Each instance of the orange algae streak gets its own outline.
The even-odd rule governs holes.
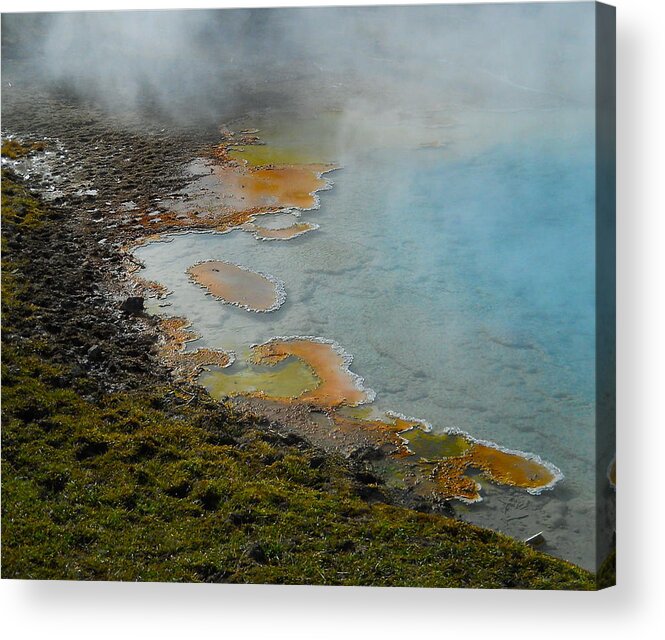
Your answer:
[[[185,351],[186,344],[199,338],[190,329],[191,323],[185,318],[181,317],[169,317],[161,320],[160,325],[163,333],[164,339],[160,347],[161,356],[174,370],[177,375],[192,382],[203,367],[210,366],[228,367],[234,360],[233,355],[225,352],[205,348],[192,351]]]
[[[375,446],[380,447],[388,445],[392,448],[391,455],[397,458],[404,458],[412,455],[407,442],[400,434],[413,428],[422,429],[427,428],[419,421],[414,421],[402,416],[391,416],[386,419],[371,419],[359,418],[345,415],[338,410],[330,414],[331,419],[336,429],[343,433],[360,435],[365,440]]]
[[[395,414],[389,414],[386,419],[369,419],[357,418],[335,411],[330,415],[335,429],[344,434],[355,434],[369,444],[379,447],[390,446],[392,457],[410,464],[416,485],[421,490],[435,493],[444,499],[457,499],[469,503],[481,501],[481,486],[467,473],[472,470],[479,470],[495,483],[531,490],[542,489],[553,484],[557,478],[554,472],[545,464],[515,452],[506,452],[478,442],[460,433],[431,433],[426,422]],[[448,450],[452,455],[441,455]],[[434,455],[424,456],[425,451]]]
[[[137,276],[133,276],[135,281],[149,297],[153,297],[158,299],[162,299],[169,295],[171,291],[161,283],[150,280],[146,280]]]
[[[315,375],[321,382],[316,388],[298,396],[297,401],[326,408],[338,406],[343,404],[353,406],[372,401],[374,393],[362,387],[362,379],[349,371],[350,357],[334,343],[312,338],[276,338],[266,343],[254,346],[251,361],[259,365],[274,365],[291,356],[298,358],[311,367]]]
[[[185,348],[186,343],[197,339],[198,337],[194,332],[190,331],[191,324],[188,319],[181,317],[170,317],[160,320],[160,327],[165,337],[164,343],[161,347],[161,350],[164,355],[169,356],[181,351]]]
[[[468,459],[464,457],[457,457],[442,460],[436,466],[431,474],[430,479],[435,483],[435,491],[439,496],[449,499],[457,499],[467,503],[477,502],[482,500],[480,493],[481,486],[467,475]]]
[[[251,231],[257,239],[266,240],[288,240],[313,230],[318,229],[318,225],[306,222],[304,223],[298,223],[288,227],[276,229],[272,229],[252,224],[246,226],[247,230]]]
[[[329,183],[320,175],[334,168],[328,165],[276,166],[254,169],[245,169],[234,166],[214,166],[214,173],[222,187],[224,201],[223,205],[229,212],[252,211],[266,211],[285,208],[311,209],[317,207],[318,201],[315,192],[328,187]]]
[[[481,500],[480,487],[476,482],[467,476],[467,471],[476,470],[495,483],[524,489],[533,494],[538,494],[545,489],[551,488],[562,476],[561,472],[554,466],[542,461],[535,456],[521,452],[504,450],[497,446],[477,441],[469,436],[464,436],[470,446],[460,455],[447,457],[437,461],[431,476],[436,485],[436,491],[446,497],[457,498],[471,502]],[[441,434],[444,439],[450,434]],[[472,484],[476,489],[472,491]],[[455,434],[458,438],[461,434]]]
[[[435,493],[444,499],[457,499],[467,502],[481,501],[481,486],[468,473],[474,471],[479,472],[495,483],[524,489],[531,493],[538,493],[553,486],[562,476],[558,469],[534,456],[521,452],[504,450],[495,445],[478,441],[461,431],[437,433],[430,431],[431,427],[423,421],[388,412],[386,419],[367,419],[352,417],[338,410],[330,415],[336,428],[343,433],[356,433],[366,441],[376,446],[391,445],[390,455],[411,465],[416,485],[419,489]]]
[[[224,368],[232,364],[233,360],[232,356],[226,352],[205,348],[201,348],[194,351],[181,353],[180,357],[185,360],[193,366],[197,372],[201,367],[216,366]]]
[[[285,298],[282,283],[274,278],[231,263],[211,260],[194,265],[187,270],[192,280],[204,288],[214,297],[224,302],[244,309],[249,311],[264,312],[272,311],[280,307]]]
[[[138,220],[142,226],[158,234],[168,229],[208,229],[218,231],[226,231],[250,222],[255,216],[293,208],[307,210],[317,208],[319,203],[316,192],[330,188],[331,183],[322,175],[339,167],[334,165],[322,164],[296,165],[271,165],[259,168],[251,168],[228,163],[208,165],[211,173],[199,177],[192,182],[180,198],[164,201],[163,210],[157,215],[143,213]]]
[[[555,473],[543,463],[516,453],[503,451],[483,444],[475,443],[468,452],[469,466],[479,469],[488,477],[497,483],[532,490],[542,489],[551,486],[556,479]]]

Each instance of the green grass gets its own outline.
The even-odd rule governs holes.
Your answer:
[[[179,387],[145,384],[141,390],[101,396],[102,400],[90,400],[86,391],[98,383],[49,360],[50,345],[34,340],[15,340],[2,346],[2,578],[173,581],[199,581],[440,587],[513,587],[551,589],[595,589],[594,577],[583,570],[537,552],[504,536],[449,519],[382,504],[369,505],[357,495],[355,481],[342,461],[290,443],[260,428],[256,420],[208,398],[196,403],[174,402],[181,393]],[[11,231],[20,228],[27,243],[33,228],[50,223],[42,205],[7,175],[3,181],[3,228]],[[37,311],[24,294],[35,283],[25,282],[18,257],[5,249],[4,274],[16,271],[3,285],[3,320],[5,331]]]

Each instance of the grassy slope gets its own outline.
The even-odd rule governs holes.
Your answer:
[[[179,388],[147,384],[142,389],[90,400],[85,393],[95,382],[50,361],[47,341],[13,339],[3,344],[2,578],[255,582],[317,584],[591,589],[596,586],[592,575],[500,535],[439,516],[383,505],[369,505],[356,495],[354,482],[341,461],[322,457],[306,447],[291,444],[229,408],[210,401],[175,406],[164,399],[180,395]],[[10,336],[40,311],[30,303],[32,283],[22,277],[20,252],[8,250],[3,240],[3,331]],[[29,243],[31,230],[50,223],[40,203],[12,178],[3,176],[3,230],[22,233],[22,242]]]

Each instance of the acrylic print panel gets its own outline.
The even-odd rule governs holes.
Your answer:
[[[235,582],[386,586],[593,589],[614,583],[614,10],[604,5],[584,2],[3,15],[3,474],[2,565],[5,578]]]

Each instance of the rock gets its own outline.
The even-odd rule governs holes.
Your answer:
[[[247,524],[254,522],[256,518],[254,514],[251,511],[246,510],[242,511],[235,511],[230,513],[228,517],[228,521],[232,524],[236,526]],[[242,448],[242,445],[239,446]]]
[[[528,545],[534,547],[540,546],[545,543],[545,539],[542,531],[531,536],[523,541]]]
[[[96,344],[89,348],[87,352],[87,356],[90,360],[95,361],[100,361],[103,357],[103,353],[102,349],[100,345]]]
[[[144,309],[144,298],[140,296],[130,296],[124,300],[121,306],[122,311],[131,314],[136,314],[141,313]]]
[[[349,459],[359,461],[378,460],[385,457],[384,453],[377,446],[363,445],[356,448],[348,455]]]
[[[383,480],[379,477],[370,471],[364,470],[359,470],[355,472],[355,479],[362,484],[369,485],[374,485],[383,484]]]
[[[267,556],[263,547],[260,543],[252,543],[247,549],[247,555],[253,560],[259,564],[265,564],[268,560]]]

